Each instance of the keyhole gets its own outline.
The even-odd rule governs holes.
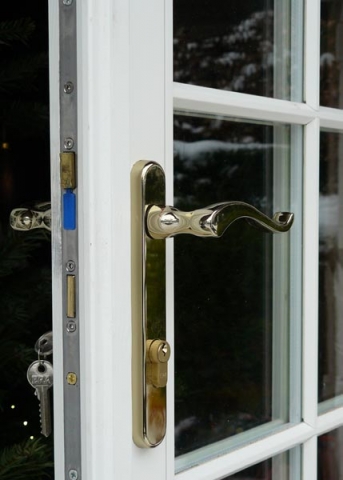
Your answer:
[[[166,344],[165,344],[162,349],[162,352],[164,356],[166,356],[168,352],[168,348]]]
[[[40,373],[44,373],[46,370],[46,368],[44,364],[39,364],[37,368]]]

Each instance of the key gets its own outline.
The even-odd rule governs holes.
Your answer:
[[[53,384],[53,366],[49,361],[37,360],[30,365],[27,372],[27,378],[29,382],[34,389],[40,404],[41,433],[47,438],[51,433],[51,410],[49,394],[49,390]]]
[[[41,356],[45,357],[51,355],[53,351],[53,335],[51,331],[42,335],[37,341],[35,345],[35,351],[38,353],[39,357]]]

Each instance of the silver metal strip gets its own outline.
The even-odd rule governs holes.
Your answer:
[[[78,279],[78,233],[76,216],[76,230],[65,230],[62,223],[62,257],[64,274],[63,279],[63,361],[64,387],[64,426],[65,448],[65,480],[81,480],[81,426],[80,403],[80,361],[79,328]],[[76,0],[59,0],[60,44],[60,152],[70,151],[75,153],[77,162],[77,52],[76,29]],[[68,317],[67,302],[68,293],[67,289],[68,281],[67,276],[71,274],[75,279],[74,284],[76,292],[75,299],[75,314],[72,318]],[[77,187],[73,191],[76,196],[77,205]],[[64,190],[61,186],[61,202]]]

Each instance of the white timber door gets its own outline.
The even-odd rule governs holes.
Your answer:
[[[78,191],[80,373],[82,479],[145,480],[217,480],[221,479],[336,480],[343,478],[343,465],[339,454],[343,443],[342,316],[342,173],[341,148],[343,144],[341,23],[342,5],[336,0],[268,0],[240,2],[177,0],[75,0],[77,9]],[[200,238],[185,234],[164,240],[166,247],[166,335],[171,351],[168,372],[165,440],[153,448],[141,448],[133,440],[133,405],[139,404],[132,374],[136,332],[131,325],[136,297],[132,288],[132,205],[138,194],[131,191],[132,168],[141,160],[159,163],[165,172],[166,204],[184,211],[206,210],[197,228],[203,230],[212,210],[204,208],[214,204],[234,209],[232,226],[230,214],[214,213],[221,238]],[[56,433],[56,478],[63,478],[63,428],[58,426]],[[62,413],[61,399],[55,387],[55,419]],[[280,233],[288,212],[294,214],[293,224]],[[163,276],[155,279],[156,289],[165,281]]]

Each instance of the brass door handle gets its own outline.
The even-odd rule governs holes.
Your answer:
[[[51,202],[42,202],[44,203],[39,203],[33,206],[33,208],[17,208],[12,210],[10,214],[10,225],[14,230],[23,231],[31,230],[39,228],[43,228],[51,231]]]
[[[273,218],[270,218],[252,206],[246,203],[237,201],[232,201],[211,205],[205,208],[189,212],[183,212],[171,206],[162,207],[155,205],[150,206],[147,211],[146,224],[147,232],[151,238],[158,239],[163,239],[175,236],[181,234],[190,234],[202,237],[221,237],[230,225],[237,220],[242,218],[247,220],[253,226],[255,226],[267,232],[276,233],[286,232],[291,228],[294,218],[294,214],[287,212],[278,212],[274,214]]]
[[[145,448],[154,447],[161,443],[166,433],[166,397],[168,360],[171,352],[166,337],[166,299],[165,260],[165,239],[180,234],[189,234],[207,237],[221,237],[230,225],[238,219],[243,218],[256,227],[268,232],[277,233],[287,232],[291,228],[294,218],[292,213],[278,212],[271,218],[246,203],[235,201],[221,203],[190,212],[183,212],[173,207],[165,206],[165,176],[162,167],[155,162],[139,161],[133,167],[131,173],[131,240],[132,292],[132,393],[133,415],[133,440],[138,447]]]

